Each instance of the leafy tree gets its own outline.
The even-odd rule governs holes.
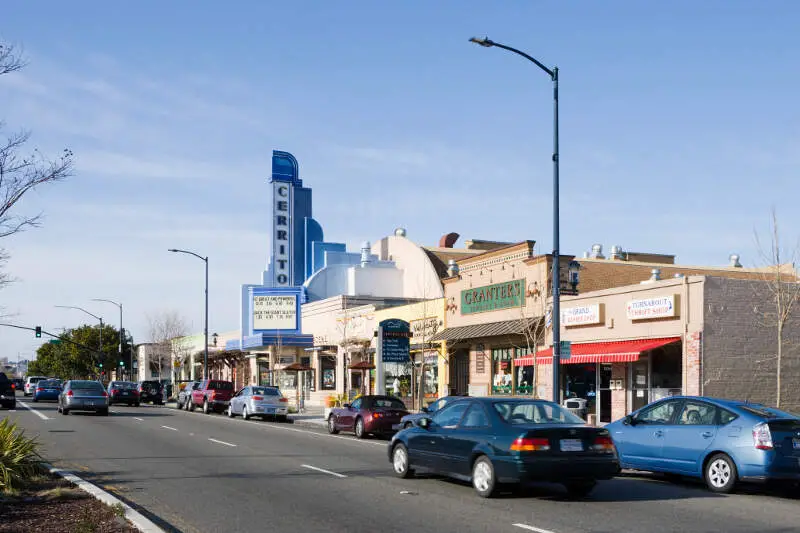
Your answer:
[[[102,351],[100,347],[100,325],[91,326],[85,325],[65,331],[60,337],[61,342],[57,344],[49,342],[42,344],[37,351],[37,359],[30,363],[28,373],[58,377],[64,379],[94,378],[101,374],[99,364],[103,364],[103,369],[108,372],[119,365],[118,347],[119,331],[112,326],[104,324],[102,331]]]

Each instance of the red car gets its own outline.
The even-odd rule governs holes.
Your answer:
[[[328,419],[328,429],[331,434],[336,434],[340,431],[353,431],[357,438],[364,438],[369,434],[389,434],[394,432],[392,426],[399,423],[402,417],[409,414],[403,402],[395,397],[370,395],[372,396],[362,396],[354,400],[352,404],[346,404],[342,407],[332,409]]]

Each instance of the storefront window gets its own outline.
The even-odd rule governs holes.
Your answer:
[[[268,362],[264,361],[258,361],[258,384],[261,386],[267,386],[271,385],[271,379]]]
[[[534,367],[532,366],[521,366],[515,367],[515,388],[516,394],[523,395],[534,395]]]
[[[438,398],[438,351],[426,351],[424,356],[425,366],[425,379],[424,377],[425,389],[424,394],[426,398],[434,399]]]
[[[515,349],[511,347],[507,348],[492,349],[492,394],[497,395],[510,395],[512,391],[513,368],[512,366]]]
[[[320,357],[321,379],[321,390],[336,390],[336,361],[334,358],[322,356]]]

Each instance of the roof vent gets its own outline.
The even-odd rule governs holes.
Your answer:
[[[395,229],[394,234],[395,236],[400,237],[406,237],[407,233],[406,229],[401,227],[399,227]]]
[[[675,273],[673,277],[677,279],[684,278],[684,274],[680,273]]]
[[[590,257],[590,253],[585,251],[583,253],[583,257],[584,259],[588,259]]]
[[[623,248],[619,245],[613,245],[611,248],[610,259],[615,260],[622,260],[623,258]]]
[[[742,265],[739,260],[740,256],[739,255],[734,253],[729,256],[729,266],[732,267],[738,268],[742,268]]]
[[[455,260],[451,258],[448,262],[448,266],[447,270],[448,276],[453,277],[458,275],[460,270]]]
[[[605,258],[602,253],[602,245],[600,244],[593,244],[592,247],[591,257],[594,258],[599,259],[603,259]]]
[[[655,268],[651,270],[651,276],[650,280],[655,281],[657,281],[661,279],[660,274],[661,276],[661,270],[657,268]]]
[[[442,236],[439,241],[439,247],[444,248],[452,248],[460,236],[458,233],[452,232]]]

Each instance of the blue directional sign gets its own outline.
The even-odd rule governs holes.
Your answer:
[[[410,362],[410,338],[412,335],[409,322],[398,319],[388,319],[379,323],[381,334],[379,341],[382,343],[382,362],[405,363]]]

